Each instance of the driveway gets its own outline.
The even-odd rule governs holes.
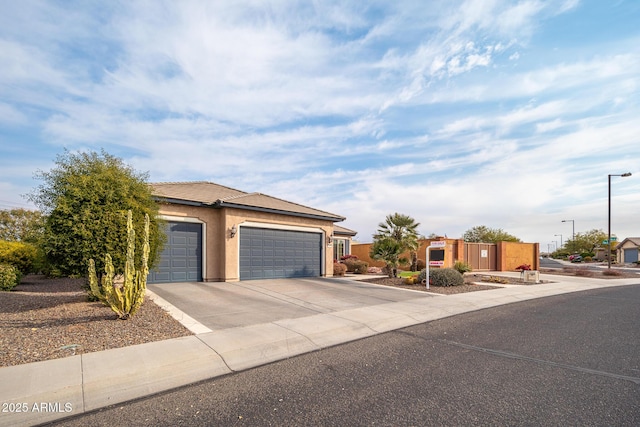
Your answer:
[[[292,319],[381,304],[404,301],[421,297],[434,297],[425,293],[375,285],[344,278],[301,278],[291,279],[256,280],[236,282],[202,282],[149,284],[147,288],[186,314],[212,330],[217,330],[272,322],[284,319]]]

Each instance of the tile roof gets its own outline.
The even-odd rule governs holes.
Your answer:
[[[355,231],[338,225],[334,225],[333,230],[334,228],[334,234],[355,236],[358,233]]]
[[[640,237],[628,237],[623,240],[616,245],[616,248],[620,248],[621,247],[628,241],[637,246],[640,247]]]
[[[154,196],[177,201],[184,200],[182,201],[198,202],[206,205],[215,203],[218,199],[222,199],[247,194],[247,193],[227,187],[209,182],[200,181],[198,182],[179,182],[157,183],[151,183],[152,192]]]
[[[172,203],[196,204],[214,207],[231,207],[241,209],[257,210],[323,219],[334,221],[342,221],[346,218],[341,216],[277,198],[260,193],[248,193],[228,187],[209,182],[200,181],[198,182],[180,182],[154,183],[150,184],[153,195]]]

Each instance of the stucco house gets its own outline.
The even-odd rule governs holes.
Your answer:
[[[349,251],[351,238],[357,233],[334,224],[346,219],[339,215],[298,204],[260,193],[249,193],[209,182],[151,183],[152,193],[160,205],[159,215],[167,224],[167,240],[158,266],[149,274],[149,282],[231,281],[268,278],[332,276],[333,272],[334,249],[337,245],[340,251]]]
[[[626,238],[622,241],[616,246],[616,251],[617,259],[618,263],[633,263],[639,261],[640,237],[629,237],[631,238]]]

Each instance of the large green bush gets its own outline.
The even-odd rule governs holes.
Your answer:
[[[114,267],[119,275],[125,270],[127,246],[126,226],[128,210],[133,212],[133,225],[136,231],[136,246],[142,247],[142,241],[145,213],[150,217],[150,244],[149,268],[153,268],[159,258],[165,238],[163,221],[158,218],[159,207],[147,182],[148,174],[137,172],[120,159],[105,152],[72,153],[67,151],[57,157],[54,168],[47,172],[37,171],[36,178],[43,181],[29,196],[29,200],[35,203],[46,217],[40,246],[46,254],[50,274],[68,276],[86,276],[89,259],[95,259],[96,271],[105,271],[105,253],[111,254]],[[141,264],[141,254],[135,253],[136,266]]]
[[[435,286],[441,286],[443,287],[464,285],[464,280],[463,275],[456,270],[452,268],[430,268],[429,271],[430,281],[430,285]],[[420,283],[425,280],[426,276],[426,269],[423,269],[420,274],[418,278]]]
[[[35,246],[28,243],[11,241],[0,241],[0,263],[13,265],[23,274],[27,274],[33,271],[34,265],[38,257],[38,251]]]
[[[0,264],[0,291],[9,291],[19,284],[21,277],[21,273],[17,268],[12,265],[8,264]]]

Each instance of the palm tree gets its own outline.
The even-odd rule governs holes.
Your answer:
[[[419,247],[417,226],[421,225],[415,221],[412,217],[403,214],[396,213],[386,216],[385,221],[379,224],[377,232],[374,236],[374,246],[377,240],[390,239],[398,243],[400,254],[406,251],[415,252]]]
[[[400,256],[403,251],[401,245],[395,240],[388,237],[376,239],[373,243],[370,250],[370,256],[372,259],[381,260],[387,264],[388,276],[391,277],[396,277],[397,273],[397,268],[399,264],[408,262],[405,258],[400,258]]]

